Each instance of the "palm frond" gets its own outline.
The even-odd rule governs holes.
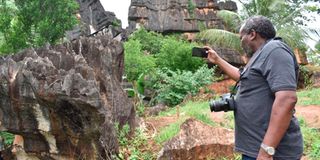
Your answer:
[[[206,40],[209,44],[221,47],[232,49],[238,51],[239,53],[243,53],[243,51],[240,45],[240,42],[239,35],[225,30],[217,29],[210,29],[202,31],[198,34],[198,38],[204,40]]]
[[[230,11],[226,10],[221,10],[217,12],[217,17],[221,19],[224,23],[225,27],[225,29],[235,33],[236,32],[238,31],[241,24],[242,20],[239,15],[235,12]]]
[[[281,27],[277,32],[277,36],[278,36],[282,37],[287,44],[292,48],[297,48],[301,49],[306,48],[306,44],[304,40],[307,38],[311,38],[310,37],[309,33],[305,30],[300,28],[301,27],[293,26],[284,26],[286,27]]]

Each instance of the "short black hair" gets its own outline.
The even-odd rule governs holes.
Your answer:
[[[241,28],[243,32],[248,33],[252,32],[253,31],[257,32],[262,38],[269,39],[273,38],[276,36],[276,32],[274,27],[271,21],[267,18],[263,16],[252,16],[247,19]]]

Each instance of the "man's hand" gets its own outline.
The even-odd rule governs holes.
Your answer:
[[[259,153],[257,159],[258,160],[273,160],[273,157],[268,154],[262,149],[260,147]]]
[[[212,48],[208,46],[204,46],[205,49],[207,49],[208,55],[207,60],[208,58],[209,62],[216,64],[217,64],[219,59],[221,59],[217,53]]]
[[[216,51],[214,51],[211,47],[207,46],[204,46],[205,50],[206,48],[208,53],[208,58],[207,56],[208,61],[217,65],[228,75],[234,80],[236,81],[239,80],[240,76],[240,74],[239,69],[233,66],[227,62],[218,55]]]

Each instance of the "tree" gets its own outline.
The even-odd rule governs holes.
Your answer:
[[[314,5],[308,5],[307,6],[308,2],[312,2],[315,0],[237,0],[243,5],[244,9],[241,12],[242,16],[248,17],[254,15],[262,15],[268,17],[274,24],[274,25],[279,27],[283,25],[303,25],[306,21],[311,20],[309,16],[308,18],[305,14],[303,14],[305,11],[310,12],[316,12],[318,8]]]
[[[293,48],[297,48],[301,50],[306,50],[306,45],[304,41],[306,38],[310,38],[309,34],[315,32],[309,29],[305,26],[307,21],[313,20],[304,13],[309,12],[317,12],[319,8],[313,4],[307,2],[312,2],[315,0],[238,0],[245,8],[240,12],[243,17],[249,17],[255,15],[262,15],[268,17],[272,22],[275,26],[277,30],[277,35],[281,37]]]
[[[197,36],[198,39],[203,40],[210,44],[218,47],[229,48],[234,50],[237,51],[242,54],[244,52],[243,51],[240,45],[240,41],[238,33],[242,20],[240,16],[235,12],[225,10],[221,10],[217,12],[217,17],[221,19],[223,23],[223,29],[209,29],[201,31]]]
[[[314,5],[306,5],[310,0],[244,0],[239,0],[244,7],[240,12],[240,15],[234,12],[221,10],[217,12],[217,16],[223,21],[224,27],[226,31],[218,29],[211,29],[200,32],[199,39],[207,39],[209,43],[213,45],[227,47],[243,53],[241,49],[240,44],[236,44],[239,42],[239,36],[236,34],[239,30],[242,20],[254,15],[262,15],[268,17],[272,21],[275,26],[277,30],[277,36],[281,37],[293,48],[297,48],[303,51],[306,51],[306,45],[304,41],[306,38],[310,38],[310,33],[314,33],[317,32],[306,27],[304,23],[311,20],[311,19],[302,14],[301,11],[316,12],[319,8]]]
[[[77,25],[77,20],[75,15],[78,8],[78,4],[73,0],[15,0],[14,2],[11,0],[2,0],[0,3],[0,9],[1,13],[0,18],[0,32],[3,36],[2,41],[2,45],[0,42],[0,53],[6,53],[15,52],[21,49],[29,47],[37,47],[42,45],[46,43],[50,43],[54,44],[64,37],[65,31],[73,28],[76,23]]]
[[[320,41],[318,41],[315,45],[315,47],[316,51],[320,53]]]

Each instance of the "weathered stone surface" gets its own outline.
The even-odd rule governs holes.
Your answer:
[[[180,127],[180,131],[177,136],[174,137],[165,144],[163,148],[160,152],[158,156],[158,160],[189,160],[210,159],[214,159],[220,157],[232,157],[233,154],[234,136],[233,132],[229,130],[221,128],[213,128],[198,121],[194,119],[187,119]]]
[[[237,9],[237,6],[235,2],[231,1],[227,1],[225,2],[219,2],[218,5],[220,10],[224,10],[222,9],[226,10],[235,11],[236,13]]]
[[[297,48],[294,50],[294,53],[296,57],[298,63],[304,65],[308,64],[307,56],[305,52],[298,51],[300,50]]]
[[[78,38],[81,36],[87,36],[95,33],[109,26],[113,26],[117,28],[117,29],[113,31],[117,31],[116,35],[120,34],[123,31],[121,27],[121,20],[117,19],[114,13],[113,12],[105,11],[99,0],[76,0],[80,6],[78,18],[81,20],[81,23],[76,27],[72,30],[67,32],[66,35],[68,39],[73,40]]]
[[[236,66],[241,66],[245,65],[245,63],[240,53],[234,50],[230,49],[217,47],[213,47],[216,52],[224,59],[228,62]]]
[[[19,155],[33,159],[109,159],[110,154],[118,151],[118,144],[114,127],[116,122],[123,126],[126,122],[133,126],[135,114],[133,104],[129,100],[120,85],[124,62],[124,49],[121,42],[115,40],[110,36],[106,35],[92,38],[81,38],[73,42],[55,46],[49,46],[37,49],[27,49],[17,54],[1,58],[0,63],[0,130],[22,135],[24,139],[24,150]]]
[[[129,9],[129,29],[133,30],[142,26],[149,30],[161,32],[199,32],[201,28],[205,26],[208,28],[223,28],[222,22],[218,19],[216,15],[216,11],[220,9],[229,9],[236,10],[236,5],[234,2],[228,2],[219,5],[216,0],[210,0],[206,1],[202,0],[191,0],[195,8],[192,11],[192,5],[190,5],[188,0],[132,0],[131,5]],[[234,5],[230,4],[234,3]]]
[[[164,104],[160,103],[156,105],[151,107],[146,108],[145,113],[145,115],[149,117],[150,116],[155,116],[160,115],[158,114],[162,111],[166,111],[164,110],[169,109],[167,108],[169,107]]]

